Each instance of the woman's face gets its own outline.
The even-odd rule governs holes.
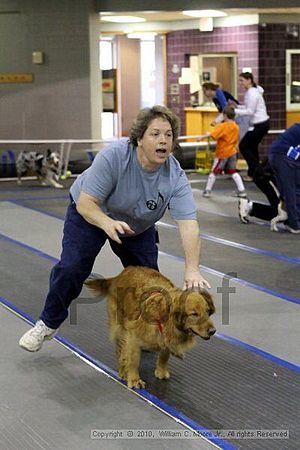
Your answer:
[[[215,95],[215,91],[214,91],[211,89],[204,88],[203,91],[205,97],[212,99]]]
[[[239,83],[241,87],[241,88],[245,89],[249,89],[252,85],[252,81],[249,77],[249,79],[247,79],[243,77],[239,77]]]
[[[173,147],[173,135],[172,128],[169,121],[159,118],[154,118],[149,124],[142,138],[138,140],[137,156],[139,162],[143,168],[148,171],[152,171],[156,170],[165,163],[171,152]]]

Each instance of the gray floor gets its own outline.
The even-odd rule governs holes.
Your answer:
[[[232,181],[226,178],[218,180],[212,199],[203,199],[201,195],[205,178],[194,174],[191,179],[199,210],[202,239],[202,257],[203,273],[210,280],[217,307],[216,322],[218,334],[212,346],[202,350],[208,359],[210,351],[215,358],[213,368],[220,376],[211,376],[210,367],[203,367],[201,376],[210,376],[211,381],[206,388],[206,396],[199,395],[199,402],[208,401],[202,407],[203,412],[196,417],[188,416],[195,422],[207,429],[229,429],[249,429],[251,421],[244,409],[251,404],[250,392],[272,392],[274,382],[281,386],[281,393],[288,393],[289,398],[279,398],[266,395],[270,411],[261,423],[263,429],[274,429],[274,423],[282,425],[277,428],[294,430],[293,411],[289,414],[290,405],[299,398],[300,357],[299,352],[299,262],[300,255],[299,236],[283,233],[271,233],[266,225],[256,219],[250,225],[240,225],[236,215],[237,202]],[[1,395],[3,410],[3,440],[9,448],[30,448],[134,448],[214,448],[210,442],[190,439],[180,440],[90,440],[90,429],[183,429],[176,421],[139,398],[132,392],[81,360],[57,342],[49,342],[39,354],[31,355],[21,351],[16,344],[19,337],[28,326],[9,310],[1,308],[2,352],[1,386],[5,386],[5,393]],[[47,288],[47,279],[50,268],[60,252],[60,239],[67,200],[67,191],[41,188],[27,181],[21,189],[12,183],[0,183],[0,203],[1,297],[36,319]],[[182,251],[178,241],[178,232],[167,214],[159,224],[160,240],[160,270],[180,286],[183,273]],[[225,440],[219,443],[221,448],[257,448],[288,449],[299,448],[299,435],[292,432],[289,440],[255,440],[247,439]],[[109,363],[113,370],[113,363],[105,352],[112,352],[108,341],[97,353],[91,330],[96,318],[90,320],[83,315],[78,307],[78,326],[98,360]],[[186,359],[180,370],[175,366],[173,385],[198,398],[183,376],[193,369],[193,354],[190,359]],[[106,248],[105,254],[97,259],[94,270],[104,275],[119,273],[121,266]],[[231,414],[227,380],[221,378],[227,376],[227,364],[235,369],[234,382],[239,388],[240,402],[232,396],[232,405],[239,416],[246,419],[241,423]],[[224,274],[235,274],[229,285],[235,290],[229,297],[229,311],[220,291]],[[245,367],[252,364],[255,356],[255,375],[250,391],[251,376],[247,378]],[[66,323],[60,332],[76,341],[75,335],[70,323]],[[250,198],[263,198],[253,185],[247,186]],[[188,411],[183,394],[182,405],[176,403],[176,410]],[[283,420],[274,422],[271,411],[273,405],[275,415],[280,413]],[[226,359],[215,351],[225,348]],[[223,405],[223,416],[219,417],[218,403]],[[219,420],[208,420],[214,416]]]

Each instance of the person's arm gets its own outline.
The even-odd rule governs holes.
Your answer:
[[[219,124],[223,122],[224,118],[224,116],[222,112],[221,114],[220,114],[211,122],[211,126],[214,126]]]
[[[204,133],[206,134],[200,135],[197,139],[197,141],[200,141],[206,138],[210,138],[211,137],[211,133],[209,132]]]
[[[249,88],[252,90],[246,94],[248,94],[245,98],[245,105],[237,105],[235,109],[235,112],[237,116],[253,116],[257,108],[258,99],[260,95],[261,95],[257,89],[258,88]]]
[[[225,108],[227,104],[227,100],[225,95],[222,89],[218,88],[215,94],[215,97],[218,103],[219,107],[216,105],[220,113],[221,112],[222,112],[224,108]]]
[[[197,220],[176,220],[177,225],[178,224],[184,252],[185,256],[185,271],[184,288],[192,288],[193,286],[203,288],[209,288],[211,287],[207,280],[203,278],[199,271],[200,251],[200,237],[199,226]]]
[[[99,199],[83,192],[81,192],[76,205],[76,208],[79,214],[89,223],[96,226],[101,229],[113,240],[121,244],[122,243],[119,237],[119,234],[123,235],[126,234],[132,235],[134,232],[129,226],[126,222],[120,221],[115,220],[106,215],[101,209],[101,203]]]

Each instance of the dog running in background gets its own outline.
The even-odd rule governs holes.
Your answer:
[[[146,267],[130,266],[123,270],[118,276],[108,279],[88,279],[85,283],[97,296],[102,295],[107,296],[109,327],[111,340],[115,343],[119,376],[126,381],[129,388],[144,388],[145,382],[140,378],[139,369],[142,350],[159,351],[155,372],[155,376],[160,379],[170,379],[168,364],[170,353],[182,359],[185,352],[195,345],[195,335],[207,340],[216,332],[210,316],[214,313],[215,309],[211,295],[205,290],[183,290],[174,286],[172,282],[155,270]]]
[[[24,151],[19,154],[16,160],[16,167],[18,182],[20,185],[22,181],[21,178],[26,175],[27,176],[31,175],[36,176],[42,186],[50,185],[56,188],[64,188],[64,186],[59,183],[60,167],[60,158],[59,154],[48,149],[46,154],[40,153],[33,151]]]

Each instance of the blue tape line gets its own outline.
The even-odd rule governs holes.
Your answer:
[[[16,171],[16,167],[15,154],[13,150],[8,150],[7,152],[9,156],[11,162],[10,167],[10,175],[12,176],[14,175]]]
[[[144,389],[133,389],[138,393],[140,397],[158,407],[176,420],[180,420],[184,424],[191,428],[196,432],[201,434],[202,433],[207,440],[217,445],[224,450],[238,450],[232,445],[224,441],[216,436],[211,432],[200,424],[189,418],[173,407],[162,401],[158,398]],[[124,381],[119,379],[117,372],[89,355],[63,336],[56,335],[54,339],[60,342],[69,349],[75,352],[93,364],[114,379],[120,382],[125,386],[127,385]],[[20,316],[28,321],[32,324],[36,323],[32,318],[6,299],[0,296],[0,302],[1,302]]]
[[[201,238],[215,242],[235,248],[246,251],[265,256],[270,257],[282,261],[297,265],[300,264],[300,259],[278,254],[272,251],[260,249],[243,244],[206,234],[200,234]],[[65,220],[61,217],[51,213],[24,205],[22,206],[42,213],[61,220]],[[9,201],[13,203],[21,202],[27,200],[44,200],[44,198],[37,198],[35,199],[30,198],[26,199],[22,199],[18,200],[10,199],[2,200],[5,201]],[[166,228],[178,229],[178,226],[171,224],[166,224],[160,221],[156,224]],[[66,196],[53,196],[48,199],[54,199],[69,198]]]
[[[272,251],[260,249],[243,244],[235,242],[209,235],[205,234],[201,234],[201,238],[215,242],[225,245],[237,248],[240,250],[243,250],[257,254],[274,258],[283,261],[294,264],[300,264],[300,259],[286,256],[285,255],[281,255]]]
[[[15,164],[15,154],[13,150],[7,150],[7,152],[9,156],[11,162]]]
[[[46,196],[38,197],[30,197],[12,198],[0,199],[0,202],[7,202],[16,203],[18,204],[24,201],[40,201],[60,199],[67,199],[70,197],[67,195],[63,195],[59,196],[50,196],[44,197]],[[1,189],[1,193],[8,192],[15,192],[16,190],[24,192],[25,191],[34,191],[36,192],[40,189],[36,188],[28,188],[18,187],[15,189]],[[48,187],[45,186],[39,190],[41,190],[41,191]]]
[[[0,239],[2,239],[15,244],[43,258],[51,261],[55,263],[57,263],[59,260],[56,258],[49,255],[45,253],[26,244],[20,242],[14,239],[0,233]]]
[[[217,336],[223,339],[231,342],[236,345],[239,345],[249,351],[255,353],[280,365],[286,364],[285,367],[291,370],[295,370],[298,371],[298,366],[288,362],[262,350],[258,348],[237,339],[229,337],[220,333],[217,333],[216,337]],[[27,250],[31,251],[41,257],[50,260],[56,264],[59,260],[39,250],[34,249],[28,245],[22,243],[0,233],[0,239],[6,240],[26,249]],[[269,291],[258,286],[257,288],[252,284],[236,278],[232,278],[241,284],[244,284],[250,287],[268,292]],[[209,273],[220,276],[226,276],[223,274],[207,267],[201,266],[203,270]],[[176,260],[183,261],[182,257],[170,255],[167,253],[159,251],[159,253],[163,255],[167,256]],[[293,301],[291,302],[300,304],[300,300],[295,299],[283,298],[284,300]],[[278,293],[276,293],[277,298],[278,297]]]
[[[56,219],[63,220],[64,220],[62,217],[54,213],[46,211],[40,208],[36,208],[22,204],[22,200],[10,200],[10,203],[16,204],[17,205],[43,214]],[[57,197],[59,199],[63,197]]]
[[[272,295],[297,304],[300,304],[300,299],[291,298],[262,287],[253,284],[237,278],[233,278],[236,282],[267,293]],[[0,238],[4,239],[15,244],[20,246],[46,259],[48,259],[56,263],[59,260],[55,258],[18,241],[17,241],[2,234],[0,234]],[[247,350],[258,354],[263,357],[265,357],[268,359],[275,358],[273,359],[274,363],[277,357],[276,357],[255,347],[242,342],[236,339],[232,338],[235,343],[241,342]],[[226,275],[213,269],[208,268],[204,266],[200,266],[203,271],[219,276],[224,276]],[[164,252],[159,251],[158,253],[181,262],[185,260],[181,257],[170,255]],[[293,366],[290,362],[286,362],[287,364],[291,364],[291,368]],[[277,361],[283,361],[279,357]],[[219,336],[225,336],[224,334]],[[268,358],[266,355],[269,355]]]
[[[1,162],[2,175],[6,175],[7,173],[7,156],[4,152],[1,157],[2,163]]]
[[[206,234],[200,234],[200,237],[203,239],[218,243],[242,250],[269,257],[293,264],[300,264],[300,259],[296,258],[290,257],[276,253],[272,251],[260,249],[243,244],[221,238],[214,236]],[[168,228],[178,228],[178,226],[171,224],[165,224],[161,222],[156,223],[160,226]]]
[[[300,304],[300,299],[282,294],[278,292],[272,290],[268,288],[263,287],[239,278],[232,277],[231,279],[240,284],[260,291],[282,299],[296,304]],[[214,269],[201,265],[199,266],[203,271],[223,278],[227,275]],[[159,253],[168,257],[179,261],[184,263],[184,258],[179,256],[171,255],[165,252],[159,251]]]
[[[258,348],[237,339],[230,336],[225,335],[222,333],[216,333],[215,336],[233,345],[235,345],[260,356],[271,361],[272,362],[285,368],[300,374],[300,366],[289,362]]]

